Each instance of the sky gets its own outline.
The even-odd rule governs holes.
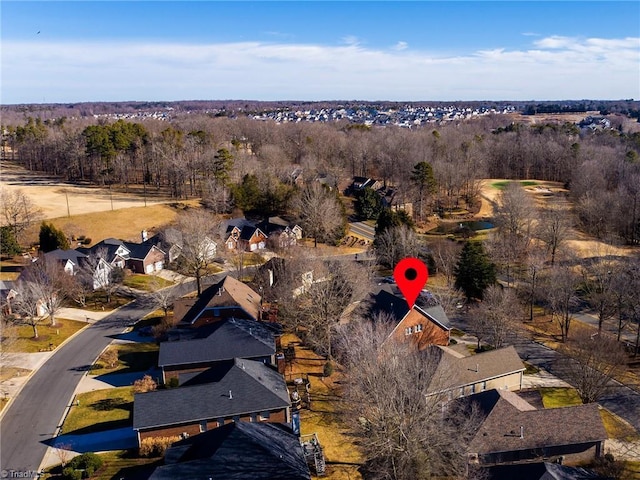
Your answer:
[[[636,1],[437,1],[176,1],[1,1],[0,6],[1,27],[0,40],[1,56],[0,103],[72,103],[90,101],[259,100],[466,101],[476,100],[511,101],[640,99],[640,3]]]

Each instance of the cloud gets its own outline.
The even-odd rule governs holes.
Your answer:
[[[394,47],[394,50],[400,51],[405,50],[408,48],[408,43],[403,41],[399,41]]]
[[[347,37],[343,45],[333,46],[309,44],[246,42],[208,44],[148,43],[85,43],[3,42],[3,64],[2,103],[9,103],[54,102],[113,100],[253,99],[260,100],[316,100],[339,99],[390,100],[512,100],[588,98],[601,99],[640,98],[640,92],[640,38],[603,39],[554,36],[535,40],[529,49],[499,49],[475,51],[455,56],[406,48],[403,41],[388,49],[366,48],[354,37]]]

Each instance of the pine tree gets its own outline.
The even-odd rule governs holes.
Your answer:
[[[455,283],[455,287],[463,291],[468,300],[473,298],[482,299],[485,289],[491,285],[496,283],[496,267],[489,259],[481,243],[477,242],[466,242],[462,250],[454,272],[456,278]]]
[[[59,230],[52,224],[44,222],[41,225],[39,236],[40,250],[46,253],[58,249],[66,250],[70,248],[69,242],[62,230]]]

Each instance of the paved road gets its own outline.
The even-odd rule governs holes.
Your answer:
[[[357,235],[370,241],[373,241],[375,236],[375,229],[369,225],[363,222],[353,222],[349,224],[349,229],[350,233]]]
[[[62,422],[62,418],[83,375],[101,352],[128,324],[141,318],[155,308],[145,305],[144,301],[136,300],[84,330],[56,351],[47,362],[36,371],[14,400],[5,414],[0,425],[0,470],[33,471],[39,468],[47,450],[46,442],[50,440]],[[188,282],[177,287],[180,296],[195,289],[195,282]]]

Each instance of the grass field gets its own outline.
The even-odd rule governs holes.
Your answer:
[[[33,338],[33,328],[28,325],[22,325],[17,328],[17,340],[7,347],[5,351],[12,352],[19,352],[32,353],[44,351],[50,351],[50,347],[55,348],[72,335],[88,325],[88,323],[65,319],[57,319],[57,326],[51,327],[47,318],[37,327],[39,335],[38,338]]]
[[[75,398],[80,404],[72,406],[62,428],[64,434],[72,433],[77,434],[91,433],[124,427],[131,425],[131,416],[133,408],[133,391],[130,386],[100,390],[79,394]]]
[[[140,241],[141,230],[147,230],[150,236],[165,226],[173,222],[186,203],[184,202],[179,206],[175,207],[170,204],[151,205],[146,207],[133,207],[95,213],[90,213],[50,219],[49,222],[69,236],[73,235],[77,237],[82,235],[92,240],[92,244],[96,243],[105,238],[116,238],[131,241]],[[37,242],[40,224],[31,226],[26,235],[30,242]]]
[[[159,346],[155,343],[142,343],[136,342],[131,343],[112,345],[107,348],[110,350],[116,350],[118,353],[118,364],[113,368],[107,368],[98,360],[91,370],[91,375],[101,375],[111,373],[128,373],[141,371],[145,371],[157,365]]]
[[[146,291],[153,291],[170,286],[175,284],[158,276],[141,274],[127,275],[123,282],[125,286],[136,289]]]

